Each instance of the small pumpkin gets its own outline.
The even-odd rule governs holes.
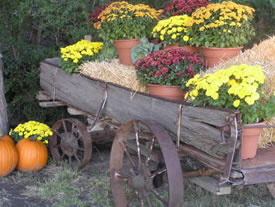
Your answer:
[[[48,151],[46,145],[40,141],[36,140],[34,141],[27,139],[22,139],[16,144],[16,148],[18,152],[19,158],[16,168],[21,171],[25,172],[30,171],[37,171],[44,167],[46,165],[48,158]]]
[[[0,176],[5,176],[7,175],[14,170],[18,162],[18,154],[16,149],[14,145],[10,140],[0,138]]]
[[[13,139],[13,138],[8,135],[4,135],[3,137],[2,135],[2,140],[8,141],[9,142],[14,145],[15,145],[15,143]]]

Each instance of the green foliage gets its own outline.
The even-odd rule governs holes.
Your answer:
[[[22,46],[22,48],[17,50],[20,51],[20,57],[14,57],[13,53],[7,52],[3,53],[4,73],[5,94],[8,106],[9,117],[12,125],[17,124],[17,122],[21,122],[23,120],[32,120],[45,121],[56,120],[58,116],[63,116],[64,112],[58,108],[54,109],[41,109],[35,97],[40,87],[39,84],[39,62],[47,57],[51,57],[56,56],[55,52],[49,49],[42,50],[33,48],[32,47]]]
[[[0,0],[0,49],[3,53],[4,70],[5,92],[8,105],[10,124],[14,125],[25,120],[37,120],[43,122],[53,121],[65,115],[63,107],[57,108],[41,109],[35,96],[40,88],[39,83],[39,64],[43,59],[58,56],[59,47],[83,38],[84,35],[91,34],[96,40],[95,30],[88,24],[87,17],[89,13],[93,8],[92,2],[87,0],[82,1],[66,0],[15,0],[11,1],[5,0]]]
[[[160,49],[162,45],[161,43],[157,44],[154,44],[150,42],[149,41],[146,37],[144,37],[140,39],[140,44],[136,46],[131,49],[131,58],[134,64],[139,58],[147,56],[150,53],[160,50]]]
[[[111,59],[117,58],[117,52],[115,48],[113,43],[108,42],[104,42],[104,45],[101,52],[98,55],[98,56],[97,60],[100,61],[109,61]]]
[[[63,41],[71,44],[75,42],[84,37],[84,35],[90,34],[94,34],[95,31],[88,22],[87,20],[90,10],[89,8],[92,7],[88,4],[92,1],[86,0],[79,1],[71,0],[45,0],[43,1],[39,0],[40,6],[38,12],[38,16],[39,14],[40,20],[39,29],[43,31],[45,36],[48,38],[54,39],[58,45],[62,45]]]

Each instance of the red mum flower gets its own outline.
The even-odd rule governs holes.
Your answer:
[[[163,67],[161,70],[161,72],[162,74],[166,74],[169,70],[167,67]]]
[[[158,51],[151,53],[145,57],[139,59],[136,65],[137,79],[143,83],[148,84],[148,83],[153,84],[157,83],[161,81],[161,85],[179,85],[183,88],[187,87],[183,84],[201,70],[205,70],[205,67],[203,63],[199,58],[197,53],[188,52],[182,49],[178,48],[177,49],[173,49]]]
[[[151,76],[155,73],[152,71],[150,72],[149,72],[148,76]]]
[[[182,77],[183,76],[183,72],[179,72],[178,74],[177,72],[177,77]]]
[[[99,14],[108,7],[111,3],[107,3],[109,4],[106,4],[96,9],[95,11],[91,12],[89,16],[88,17],[88,21],[94,23],[98,22],[99,21],[101,20],[99,19],[98,18]]]
[[[155,75],[154,78],[157,78],[161,76],[162,74],[161,70],[158,70]]]
[[[210,2],[209,2],[206,0],[175,0],[166,6],[166,7],[163,11],[160,16],[161,19],[167,18],[173,16],[186,14],[189,15],[193,12],[198,8],[207,6]]]

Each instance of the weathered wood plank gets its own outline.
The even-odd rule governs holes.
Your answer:
[[[47,102],[46,101],[42,102],[39,102],[39,106],[42,107],[43,107],[45,108],[50,107],[65,106],[66,104],[60,101],[51,101]]]
[[[189,181],[198,185],[206,190],[215,194],[216,195],[224,195],[231,194],[231,186],[229,185],[221,185],[221,187],[218,183],[220,182],[218,180],[211,177],[206,176],[204,177],[200,177],[190,178]]]
[[[275,147],[269,147],[267,148],[261,148],[257,149],[257,152],[256,157],[255,157],[251,159],[246,159],[241,161],[241,168],[257,168],[269,166],[275,166],[275,157],[274,159],[275,153]]]
[[[4,68],[2,60],[2,55],[0,52],[0,131],[2,135],[7,134],[8,134],[8,124],[9,126],[8,120],[7,105],[5,96],[4,87],[3,72]]]
[[[47,95],[45,91],[39,91],[37,95],[36,94],[36,99],[40,101],[47,101],[52,100],[52,96],[51,98],[48,94]]]
[[[214,126],[225,126],[226,117],[232,114],[232,111],[221,110],[210,108],[193,107],[183,103],[167,101],[137,92],[134,96],[132,91],[123,87],[120,87],[113,84],[107,83],[108,96],[105,108],[102,113],[120,122],[124,122],[133,119],[151,119],[155,120],[161,125],[167,129],[173,134],[177,134],[178,110],[179,105],[183,104],[182,119],[181,141],[196,147],[201,150],[215,157],[224,158],[231,149],[228,146],[228,144],[221,144],[220,131]],[[96,80],[77,74],[68,75],[57,66],[58,59],[49,59],[41,63],[40,84],[41,88],[49,93],[49,95],[70,105],[81,110],[92,114],[96,113],[104,97],[104,88],[107,84],[102,81]]]

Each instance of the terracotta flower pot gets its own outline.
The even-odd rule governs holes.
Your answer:
[[[133,40],[115,40],[114,43],[116,49],[119,57],[119,61],[121,64],[128,65],[133,65],[131,57],[131,49],[135,46],[139,45],[140,44],[140,40],[135,39]]]
[[[201,47],[201,52],[203,57],[204,57],[206,64],[208,68],[212,67],[220,63],[238,55],[239,55],[243,47],[229,48],[220,48],[208,47],[210,48],[205,47]]]
[[[162,97],[170,100],[174,100],[179,101],[184,99],[184,94],[185,96],[186,91],[182,90],[179,90],[180,86],[169,86],[163,85],[151,84],[146,85],[148,86],[149,94]]]
[[[245,124],[244,127],[254,127],[256,128],[243,128],[242,134],[241,149],[241,158],[243,159],[254,158],[256,155],[258,146],[259,138],[260,135],[263,129],[264,128],[258,128],[256,127],[260,126],[264,125],[264,122],[259,122],[261,123],[249,124]]]
[[[164,50],[170,49],[173,48],[181,48],[185,50],[185,51],[194,52],[198,52],[198,48],[194,46],[186,46],[188,45],[184,46],[180,46],[177,44],[173,44],[175,45],[170,45],[165,47]]]

